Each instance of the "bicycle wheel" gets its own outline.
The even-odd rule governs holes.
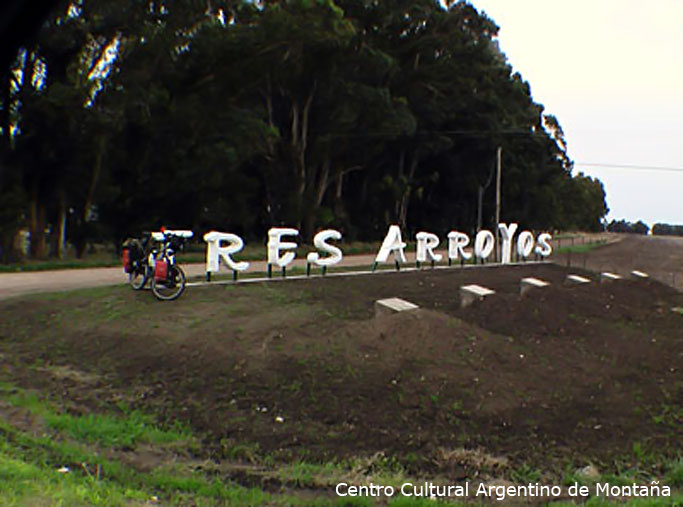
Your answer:
[[[173,265],[169,267],[169,271],[167,279],[158,281],[154,278],[152,278],[151,287],[154,294],[158,299],[167,301],[176,299],[181,295],[185,288],[186,282],[186,278],[182,269],[179,266]]]
[[[137,261],[134,266],[133,271],[129,273],[128,281],[131,287],[135,290],[139,290],[143,289],[149,277],[149,271],[145,265],[141,262]]]

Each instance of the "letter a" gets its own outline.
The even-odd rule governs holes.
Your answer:
[[[407,244],[402,241],[400,227],[397,225],[391,225],[376,257],[375,262],[378,263],[385,263],[388,259],[389,255],[393,252],[396,259],[403,263],[407,263],[404,250]]]

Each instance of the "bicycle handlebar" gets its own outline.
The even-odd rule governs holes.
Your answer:
[[[170,238],[175,237],[184,239],[188,239],[193,237],[193,232],[189,230],[167,230],[163,232],[152,232],[151,234],[153,239],[160,242],[164,241]]]

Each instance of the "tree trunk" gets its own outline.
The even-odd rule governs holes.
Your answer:
[[[405,189],[401,198],[399,210],[399,224],[404,229],[407,225],[407,216],[410,198],[411,196],[413,182],[418,162],[418,155],[416,152],[412,159]]]
[[[311,232],[315,217],[316,207],[314,203],[308,201],[315,199],[316,179],[316,168],[308,166],[306,155],[308,144],[308,132],[311,109],[318,82],[314,82],[303,106],[299,106],[298,100],[294,99],[292,103],[291,112],[292,119],[291,124],[291,140],[292,160],[295,182],[295,202],[297,221],[297,225],[307,234]]]
[[[494,175],[496,171],[496,165],[494,164],[491,169],[487,180],[485,184],[478,186],[477,216],[477,232],[483,228],[483,203],[485,190],[491,185]]]
[[[91,174],[91,178],[83,208],[83,219],[84,223],[87,222],[92,205],[94,201],[95,193],[101,172],[106,143],[105,136],[101,135],[97,142],[97,152],[94,166]]]
[[[329,176],[331,163],[330,157],[328,155],[319,171],[311,168],[309,176],[310,180],[308,185],[308,189],[303,206],[302,231],[302,236],[307,240],[313,239],[315,229],[315,221],[326,192],[330,184],[330,180]]]
[[[399,159],[397,179],[397,184],[400,185],[403,179],[405,170],[405,149],[402,149],[400,153]],[[401,212],[402,198],[397,200],[394,204],[394,217],[391,221],[400,221]]]
[[[275,198],[271,187],[271,183],[274,179],[276,172],[275,167],[277,163],[276,150],[271,135],[266,135],[265,139],[266,147],[266,152],[265,159],[267,163],[267,168],[262,174],[264,188],[266,220],[269,225],[276,224],[276,211],[279,201]],[[272,88],[269,75],[267,81],[267,88],[262,94],[265,100],[268,117],[268,125],[273,132],[275,128],[273,114],[273,103]]]
[[[72,243],[75,249],[75,254],[78,259],[83,259],[85,255],[87,244],[86,234],[83,232],[81,232],[76,240]],[[85,228],[85,222],[80,226]]]
[[[44,259],[46,255],[45,226],[46,224],[45,205],[39,202],[36,191],[31,197],[29,208],[29,221],[30,243],[30,256],[34,259]]]
[[[2,85],[2,107],[0,119],[0,129],[2,129],[2,135],[0,139],[0,157],[2,157],[4,153],[8,153],[11,145],[10,140],[11,140],[10,131],[10,115],[11,89],[10,78],[8,78]]]
[[[343,182],[344,174],[341,172],[335,182],[334,200],[333,205],[334,215],[337,222],[343,224],[346,229],[348,226],[348,216],[343,198]]]
[[[302,228],[306,193],[306,178],[305,155],[301,153],[301,148],[299,127],[300,123],[300,109],[297,101],[295,99],[291,106],[291,153],[291,163],[293,171],[294,185],[294,189],[296,225],[300,230]]]
[[[483,199],[484,195],[485,187],[480,185],[478,188],[477,214],[477,232],[483,228],[483,214],[482,216],[483,208]]]
[[[65,254],[66,246],[66,205],[64,199],[60,199],[59,207],[58,212],[58,228],[57,232],[55,249],[56,257],[60,260],[64,258]]]
[[[346,209],[344,205],[343,196],[343,182],[344,174],[340,173],[337,178],[335,182],[334,203],[334,212],[336,217],[341,217],[346,218]]]
[[[318,180],[316,184],[315,205],[318,209],[322,203],[325,194],[328,188],[329,184],[329,177],[331,161],[329,156],[327,156],[323,164],[320,172],[318,176]]]

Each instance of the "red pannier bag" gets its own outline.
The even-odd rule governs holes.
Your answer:
[[[157,282],[162,282],[167,280],[168,274],[168,261],[160,260],[155,262],[155,271],[154,275]]]
[[[125,246],[122,250],[122,261],[125,273],[130,273],[133,271],[133,267],[131,259],[131,253],[129,248]]]

